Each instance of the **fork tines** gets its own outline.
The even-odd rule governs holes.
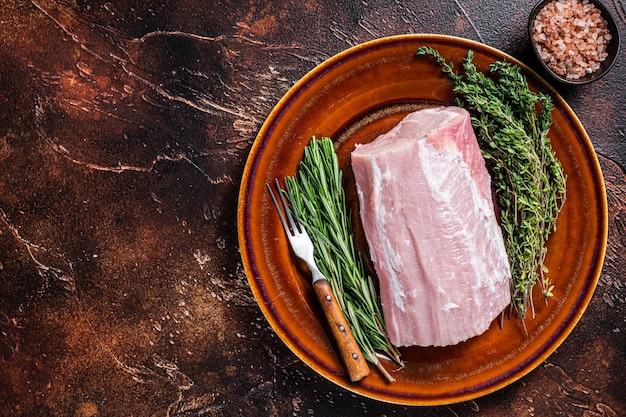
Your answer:
[[[287,182],[284,190],[281,188],[279,180],[275,178],[275,183],[278,195],[278,199],[272,189],[269,183],[266,186],[270,194],[272,200],[277,211],[284,229],[287,234],[290,235],[301,232],[300,223],[296,210],[294,209],[293,200],[290,193]],[[280,198],[280,204],[278,200]],[[296,228],[299,230],[294,230]]]

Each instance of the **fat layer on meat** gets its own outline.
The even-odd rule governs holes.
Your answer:
[[[372,259],[379,279],[382,306],[390,341],[397,346],[443,346],[455,344],[483,333],[510,302],[510,268],[500,228],[495,215],[490,179],[466,110],[451,106],[424,109],[410,114],[390,131],[367,144],[357,145],[351,156],[360,207],[360,215]]]

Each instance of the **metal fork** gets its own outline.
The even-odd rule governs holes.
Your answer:
[[[266,185],[276,209],[293,253],[306,264],[311,272],[313,288],[330,327],[338,349],[351,381],[359,381],[369,374],[370,369],[338,304],[327,279],[319,270],[314,259],[314,246],[306,230],[300,221],[287,185],[284,191],[276,178],[277,198],[270,185]]]

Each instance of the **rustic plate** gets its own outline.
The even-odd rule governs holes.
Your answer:
[[[353,392],[386,402],[413,405],[432,405],[459,402],[487,394],[514,382],[535,368],[559,346],[576,325],[592,296],[602,267],[607,239],[607,206],[603,180],[596,155],[585,131],[577,117],[557,93],[526,66],[496,49],[465,39],[434,35],[406,35],[380,39],[351,48],[329,59],[302,78],[282,99],[268,117],[253,145],[243,176],[239,199],[238,225],[241,254],[251,288],[262,311],[277,334],[302,361],[329,380]],[[483,71],[492,61],[503,58],[522,66],[532,87],[552,95],[556,106],[550,138],[568,177],[567,201],[549,245],[546,262],[556,287],[550,303],[536,302],[536,318],[527,320],[528,337],[517,319],[506,320],[502,330],[495,321],[486,333],[455,346],[440,348],[401,348],[407,366],[397,372],[392,362],[383,362],[393,373],[398,382],[388,384],[374,368],[369,376],[358,383],[350,383],[337,356],[312,292],[307,274],[294,263],[274,209],[265,188],[266,182],[295,173],[305,146],[313,135],[333,137],[345,173],[348,195],[352,205],[356,208],[348,156],[356,143],[370,141],[396,124],[407,112],[425,105],[454,103],[451,85],[431,59],[413,57],[419,45],[431,45],[457,64],[471,48],[475,53],[475,63]]]

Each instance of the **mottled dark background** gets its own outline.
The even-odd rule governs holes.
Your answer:
[[[625,271],[626,133],[626,47],[609,75],[595,84],[571,88],[556,86],[583,122],[599,155],[607,186],[610,210],[609,243],[604,270],[593,300],[575,331],[548,361],[520,381],[492,395],[461,404],[429,408],[400,407],[361,398],[327,382],[298,360],[272,332],[252,297],[240,261],[236,229],[237,193],[245,160],[258,129],[277,101],[301,76],[328,57],[357,43],[388,35],[421,32],[451,34],[480,41],[504,51],[539,69],[529,50],[526,28],[532,2],[487,0],[397,1],[117,0],[2,0],[0,15],[0,416],[9,416],[437,416],[626,416],[626,288]],[[626,11],[622,0],[605,0],[624,34]]]

